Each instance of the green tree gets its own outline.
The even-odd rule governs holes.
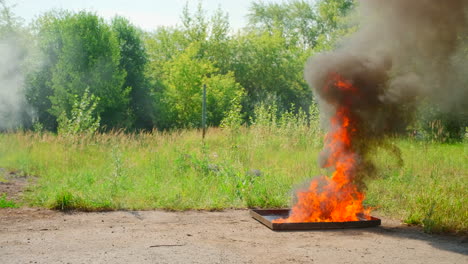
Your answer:
[[[354,6],[354,0],[324,0],[320,1],[291,0],[278,3],[258,1],[253,2],[250,8],[248,17],[249,21],[249,32],[239,37],[233,68],[236,74],[236,78],[247,91],[249,100],[247,108],[251,115],[254,106],[265,98],[270,98],[279,106],[279,113],[289,109],[292,104],[296,105],[297,109],[308,109],[312,101],[312,94],[303,79],[303,67],[308,57],[316,52],[333,48],[337,40],[354,29],[345,22],[344,17]]]
[[[23,23],[22,19],[15,15],[12,9],[16,6],[14,5],[9,5],[6,0],[0,0],[0,36],[4,36],[8,34],[17,33],[23,29]]]
[[[349,12],[349,11],[353,9],[355,5],[355,0],[323,0],[318,2],[316,9],[318,24],[320,26],[320,30],[322,34],[334,32],[333,31],[340,27],[343,19]]]
[[[144,43],[148,56],[148,63],[146,73],[146,77],[150,79],[151,86],[155,87],[160,80],[163,73],[163,67],[165,63],[184,51],[188,45],[185,42],[185,37],[183,32],[179,28],[167,27],[160,27],[156,31],[144,34]]]
[[[354,6],[354,0],[322,0],[317,2],[301,0],[291,0],[279,3],[275,3],[259,1],[255,1],[251,5],[248,16],[250,27],[257,30],[266,31],[270,33],[279,32],[293,45],[298,45],[305,49],[311,48],[333,41],[342,36],[346,32],[336,32],[344,27],[343,19]]]
[[[312,102],[312,94],[305,82],[303,78],[303,72],[304,64],[309,54],[303,51],[300,47],[288,45],[286,40],[279,31],[271,35],[269,32],[260,33],[256,32],[251,32],[244,35],[240,35],[234,40],[235,56],[231,59],[230,66],[235,74],[236,79],[245,89],[248,96],[244,102],[244,110],[247,111],[249,116],[252,116],[255,105],[261,102],[277,104],[281,111],[288,109],[294,103],[298,108],[307,109]]]
[[[145,76],[148,81],[151,93],[151,99],[153,103],[154,121],[155,126],[159,129],[167,129],[175,126],[171,121],[170,110],[164,100],[164,75],[166,64],[182,53],[186,48],[184,33],[179,28],[165,27],[161,27],[154,32],[145,34],[144,38],[144,42],[148,55],[148,61],[145,72]]]
[[[260,1],[253,2],[251,5],[248,16],[249,26],[257,30],[266,31],[273,35],[276,32],[280,32],[284,38],[288,39],[293,45],[299,45],[306,49],[315,46],[320,33],[318,23],[317,15],[315,11],[315,6],[311,1],[297,0],[278,3],[272,3]]]
[[[162,92],[162,101],[166,106],[171,122],[168,126],[177,127],[200,127],[201,123],[202,93],[203,84],[207,86],[207,100],[208,124],[212,126],[219,126],[227,111],[230,107],[230,102],[242,92],[242,87],[236,82],[232,73],[224,74],[220,74],[219,71],[209,60],[198,58],[199,47],[196,43],[187,48],[184,52],[166,64],[164,70],[164,89]]]
[[[88,86],[90,92],[101,99],[97,108],[97,113],[101,116],[102,124],[108,128],[125,128],[130,125],[129,96],[131,88],[124,86],[126,74],[125,70],[120,67],[121,58],[119,44],[117,37],[111,29],[102,19],[91,13],[81,12],[75,14],[62,12],[58,13],[49,13],[43,16],[37,21],[38,39],[38,44],[45,57],[45,62],[41,69],[33,73],[29,79],[29,98],[38,107],[37,112],[48,111],[56,120],[63,112],[70,113],[74,102],[75,95],[82,96]],[[39,117],[42,123],[40,112]]]
[[[345,36],[356,31],[358,26],[350,22],[347,16],[354,7],[356,2],[353,0],[323,0],[318,2],[316,8],[318,29],[319,33],[316,44],[314,48],[315,51],[331,50],[336,46],[337,42]]]
[[[146,72],[151,88],[155,111],[156,124],[158,128],[164,129],[172,127],[198,126],[200,113],[197,108],[187,107],[185,113],[179,109],[174,109],[178,104],[173,101],[177,94],[190,93],[188,87],[193,87],[200,90],[204,78],[209,85],[220,89],[226,85],[226,78],[235,82],[234,77],[228,63],[231,59],[233,53],[231,38],[229,34],[229,24],[227,15],[219,9],[209,18],[200,4],[192,15],[187,4],[182,14],[182,25],[178,27],[160,27],[153,33],[146,34],[144,38],[149,60]],[[208,111],[212,105],[217,107],[222,105],[223,109],[218,109],[208,112],[210,124],[219,124],[221,114],[226,110],[224,97],[219,101],[211,101],[209,96]],[[168,72],[178,72],[183,73],[176,65],[185,59],[196,64],[192,67],[188,64],[178,64],[187,65],[189,74],[175,78],[173,75],[168,76]],[[202,77],[213,73],[210,78]],[[193,116],[194,121],[185,115]],[[187,99],[182,96],[181,101]],[[180,85],[181,80],[184,84]]]
[[[228,14],[219,9],[214,12],[211,17],[208,17],[201,4],[201,2],[194,13],[191,13],[188,8],[188,3],[185,7],[182,14],[182,31],[184,35],[184,43],[186,48],[193,43],[198,43],[199,47],[197,57],[207,59],[224,74],[228,73],[230,70],[227,66],[232,56],[232,50],[230,46],[231,37],[229,33],[230,27]]]
[[[142,33],[126,19],[122,17],[117,17],[112,20],[112,29],[116,34],[120,49],[120,68],[127,73],[125,78],[124,87],[128,87],[131,89],[130,96],[130,107],[135,117],[134,124],[136,129],[153,129],[154,109],[152,104],[150,87],[145,75],[145,71],[148,60],[148,56],[142,40]]]

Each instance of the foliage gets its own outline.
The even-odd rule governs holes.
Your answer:
[[[317,19],[320,30],[320,34],[318,38],[317,44],[314,48],[315,51],[331,50],[336,47],[341,39],[357,30],[357,25],[352,23],[347,15],[348,15],[355,5],[356,0],[324,0],[317,2],[317,8],[316,6]]]
[[[182,23],[181,31],[184,37],[183,42],[185,47],[189,46],[193,43],[198,43],[199,47],[197,57],[207,59],[217,68],[221,71],[222,74],[227,74],[230,70],[227,66],[232,54],[230,43],[231,38],[229,34],[230,27],[227,13],[225,13],[220,9],[216,10],[212,16],[208,18],[200,2],[194,13],[191,13],[187,4],[184,9],[181,17]]]
[[[186,6],[182,13],[180,26],[169,28],[159,28],[152,33],[143,33],[121,17],[115,17],[109,25],[92,13],[49,12],[38,19],[35,24],[35,33],[37,44],[43,55],[43,64],[29,75],[27,81],[28,100],[37,112],[37,119],[47,130],[56,130],[57,119],[64,112],[70,115],[75,95],[82,96],[86,87],[90,87],[90,92],[101,99],[96,111],[102,117],[101,124],[104,128],[166,129],[179,127],[197,127],[200,122],[199,95],[202,84],[209,85],[209,123],[216,127],[231,109],[229,103],[239,91],[244,90],[246,95],[241,98],[241,114],[246,122],[252,116],[257,103],[276,104],[280,112],[290,111],[291,104],[301,109],[309,109],[312,101],[312,94],[302,77],[304,63],[314,47],[320,46],[320,38],[324,33],[324,29],[329,30],[339,27],[336,16],[345,14],[350,7],[349,1],[336,1],[313,4],[303,1],[293,1],[277,4],[254,3],[250,15],[251,25],[249,29],[232,34],[227,14],[219,9],[210,16],[203,9],[200,3],[194,13]],[[340,12],[332,13],[333,8],[339,8]]]
[[[278,109],[276,104],[272,104],[268,105],[264,104],[259,104],[261,105],[256,106],[254,110],[254,116],[251,121],[252,125],[256,127],[267,128],[275,128],[277,125],[277,121]]]
[[[354,0],[327,0],[315,1],[291,0],[278,3],[255,1],[249,10],[249,27],[232,33],[227,14],[220,9],[210,15],[200,5],[193,12],[186,5],[179,26],[158,28],[151,32],[142,32],[123,17],[116,17],[108,24],[94,13],[57,11],[47,13],[37,19],[32,28],[24,27],[5,0],[0,0],[0,44],[11,40],[20,52],[14,54],[16,62],[8,72],[29,73],[26,79],[27,100],[38,115],[33,125],[25,118],[21,122],[24,127],[32,127],[37,133],[0,134],[0,166],[19,169],[30,175],[38,175],[38,182],[26,196],[27,204],[64,210],[165,209],[207,209],[261,207],[285,207],[289,205],[290,189],[317,175],[327,174],[316,163],[323,140],[317,105],[313,101],[313,96],[303,79],[303,65],[311,54],[337,48],[341,39],[358,28],[349,17],[355,4]],[[424,227],[427,232],[452,231],[466,233],[466,187],[466,160],[467,116],[422,104],[412,135],[425,140],[394,139],[393,143],[401,148],[406,164],[397,167],[391,155],[382,152],[373,156],[379,167],[377,180],[368,182],[367,203],[384,213]],[[197,130],[176,130],[172,132],[143,132],[156,128],[161,130],[199,127],[201,120],[202,85],[208,87],[208,123],[212,127],[202,145]],[[466,44],[453,60],[463,65],[468,55]],[[96,132],[115,129],[137,130],[138,134],[114,132],[103,135]],[[3,195],[0,199],[0,207],[18,206]],[[461,69],[461,83],[466,85],[466,75]],[[46,132],[58,130],[59,136]]]
[[[183,52],[165,65],[164,74],[164,89],[162,92],[163,101],[169,110],[172,122],[178,127],[186,126],[189,127],[200,127],[201,120],[202,94],[202,89],[203,85],[207,85],[207,100],[208,124],[212,126],[219,126],[220,123],[224,116],[224,109],[228,108],[232,99],[242,91],[241,85],[236,83],[232,73],[224,74],[219,74],[219,71],[209,60],[196,58],[200,47],[194,43]]]
[[[250,125],[256,118],[255,109],[260,105],[276,106],[278,122],[284,127],[291,114],[301,113],[308,118],[316,115],[312,92],[304,81],[303,70],[307,58],[316,53],[335,48],[340,45],[340,40],[358,28],[353,22],[353,8],[358,4],[352,0],[325,0],[315,1],[293,0],[278,2],[253,1],[248,16],[248,27],[235,32],[230,27],[228,14],[219,9],[209,15],[200,3],[196,9],[190,11],[188,3],[181,13],[181,24],[173,27],[160,27],[151,32],[143,32],[124,18],[116,17],[108,24],[94,13],[58,11],[48,12],[35,21],[32,28],[24,27],[9,5],[3,0],[0,16],[0,41],[14,34],[14,44],[22,48],[18,55],[21,66],[14,66],[11,71],[24,73],[28,72],[25,87],[29,107],[23,107],[19,123],[23,127],[32,129],[33,123],[42,124],[44,130],[57,131],[59,117],[70,117],[77,96],[82,98],[86,89],[100,100],[95,109],[95,116],[101,116],[100,127],[102,131],[122,128],[126,131],[199,127],[201,119],[201,89],[205,83],[208,87],[208,120],[210,126],[219,126],[224,119],[224,125],[240,128],[241,124]],[[466,115],[458,115],[427,106],[421,110],[414,130],[419,132],[418,136],[429,140],[450,141],[462,139],[466,122]],[[463,65],[468,53],[465,45],[453,60]],[[30,107],[34,109],[34,121],[30,118]],[[461,69],[461,83],[466,79]]]
[[[310,54],[299,46],[293,45],[278,31],[271,33],[259,31],[249,31],[229,36],[229,24],[226,16],[219,9],[209,20],[200,5],[193,15],[186,6],[182,16],[183,27],[177,28],[162,28],[147,36],[145,41],[148,47],[150,61],[148,75],[156,92],[156,100],[158,107],[158,113],[166,118],[159,122],[158,127],[168,127],[160,123],[170,123],[173,117],[172,106],[163,106],[166,99],[163,90],[167,89],[167,75],[164,74],[163,69],[167,69],[167,64],[173,64],[174,59],[196,46],[196,52],[191,51],[193,58],[203,61],[214,66],[219,74],[226,75],[233,74],[233,78],[245,89],[246,96],[242,99],[242,115],[247,119],[253,115],[253,110],[256,104],[261,102],[278,104],[281,111],[289,109],[290,105],[294,104],[304,109],[308,109],[312,99],[312,95],[302,76],[304,62]],[[229,111],[229,107],[225,108],[220,112]],[[181,126],[193,126],[193,124],[185,124]],[[198,113],[191,114],[198,117]],[[192,109],[197,111],[198,107]]]
[[[238,91],[236,95],[231,99],[229,111],[225,112],[223,120],[221,122],[220,127],[225,128],[229,128],[227,129],[238,131],[241,127],[243,125],[243,121],[242,108],[241,102],[244,95],[243,91]]]
[[[279,3],[256,1],[251,4],[249,16],[249,26],[257,30],[266,31],[272,34],[279,31],[283,37],[288,40],[290,45],[296,45],[305,49],[323,50],[325,46],[329,46],[346,33],[346,24],[342,22],[344,18],[354,6],[354,0],[326,0],[313,2],[301,0],[292,0]]]
[[[249,25],[257,30],[269,32],[271,34],[278,32],[293,45],[299,45],[305,49],[313,47],[317,44],[319,34],[320,34],[317,17],[314,4],[308,1],[298,0],[279,3],[275,3],[259,1],[256,1],[251,4],[250,11],[248,15]]]
[[[119,127],[128,127],[130,122],[128,108],[130,88],[124,86],[126,73],[119,65],[121,57],[117,38],[110,28],[102,19],[91,13],[81,12],[74,14],[64,12],[60,13],[48,13],[37,20],[39,47],[47,59],[42,68],[33,73],[29,79],[29,99],[39,113],[39,121],[51,128],[54,122],[40,119],[48,116],[40,111],[51,113],[53,117],[58,118],[63,112],[70,113],[74,100],[74,95],[83,95],[85,88],[89,87],[91,92],[101,99],[97,112],[102,116],[102,124],[108,128]]]
[[[32,131],[36,132],[37,133],[43,133],[44,131],[44,125],[42,123],[38,122],[34,122],[33,124]]]
[[[282,112],[278,111],[278,107],[274,104],[267,105],[265,104],[258,104],[254,110],[254,115],[251,119],[251,128],[261,134],[265,133],[270,134],[272,133],[292,137],[297,140],[290,144],[298,145],[309,144],[313,146],[322,146],[323,132],[320,128],[319,114],[316,104],[312,104],[309,109],[308,113],[301,108],[297,109],[294,105],[291,105],[290,110]]]
[[[420,104],[414,127],[412,127],[413,131],[412,135],[419,139],[438,142],[445,142],[462,141],[465,136],[465,128],[468,127],[468,115],[462,111],[445,111],[438,107],[427,102],[424,102]]]
[[[13,6],[8,5],[6,0],[0,0],[0,36],[2,36],[5,34],[11,33],[22,27],[21,19],[16,16],[13,12]]]
[[[235,41],[234,47],[236,56],[232,59],[230,64],[238,82],[245,88],[247,95],[247,99],[244,103],[244,110],[251,116],[252,116],[255,105],[262,102],[267,103],[276,103],[281,110],[288,109],[292,103],[304,109],[308,109],[308,107],[312,101],[312,94],[310,90],[303,79],[303,71],[304,63],[308,54],[293,46],[287,47],[287,41],[279,33],[271,35],[267,33],[258,34],[253,32],[238,37]]]
[[[94,134],[98,129],[100,125],[100,116],[96,114],[97,105],[98,107],[99,98],[90,93],[89,88],[87,88],[84,93],[82,97],[75,95],[75,98],[70,115],[69,117],[65,111],[59,116],[58,121],[58,134],[63,135],[69,136],[83,134]]]
[[[123,86],[130,90],[130,99],[129,106],[133,116],[134,122],[133,126],[137,129],[145,129],[149,130],[153,128],[154,124],[154,110],[153,103],[151,99],[151,92],[148,81],[145,75],[145,71],[148,60],[148,55],[142,39],[142,32],[135,27],[126,19],[122,17],[115,17],[112,21],[112,30],[115,32],[120,49],[120,61],[119,66],[122,72],[126,72],[125,81]]]

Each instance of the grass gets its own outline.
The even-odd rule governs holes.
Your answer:
[[[0,195],[0,208],[17,208],[19,207],[15,202],[8,199],[7,198],[6,194],[2,194],[4,195]]]
[[[368,182],[368,203],[379,208],[385,214],[402,219],[409,224],[422,225],[427,232],[442,232],[457,231],[466,233],[468,229],[468,184],[468,144],[447,144],[407,141],[398,141],[398,146],[402,150],[404,165],[399,169],[392,166],[392,159],[390,155],[379,155],[376,161],[380,166],[379,175],[377,179]]]
[[[317,158],[322,147],[320,134],[303,129],[272,129],[260,126],[236,132],[218,129],[210,129],[205,145],[201,143],[199,131],[126,135],[117,133],[98,135],[93,138],[85,137],[64,138],[50,134],[19,133],[11,134],[0,134],[0,167],[22,171],[30,175],[38,176],[37,184],[25,196],[25,202],[30,205],[64,210],[75,209],[87,211],[129,209],[166,209],[173,210],[202,209],[213,210],[227,208],[266,207],[289,207],[292,188],[303,183],[312,177],[328,173],[318,167]],[[468,232],[467,224],[468,143],[454,144],[424,143],[407,140],[394,140],[403,153],[404,165],[399,166],[392,155],[384,151],[376,152],[375,160],[379,167],[378,178],[368,181],[367,203],[387,215],[403,219],[409,223],[422,225],[429,232]]]

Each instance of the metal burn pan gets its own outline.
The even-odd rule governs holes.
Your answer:
[[[300,223],[272,223],[273,220],[280,218],[287,218],[289,215],[290,209],[268,210],[250,210],[250,215],[255,219],[266,226],[275,231],[315,230],[330,229],[339,229],[358,228],[375,227],[381,225],[381,220],[377,218],[373,217],[372,216],[370,220],[364,219],[360,221],[338,222],[322,222]]]

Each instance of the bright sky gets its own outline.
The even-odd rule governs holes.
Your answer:
[[[159,26],[166,26],[180,24],[180,16],[187,1],[192,10],[195,10],[200,0],[97,0],[6,0],[9,5],[16,3],[14,10],[15,14],[23,18],[27,23],[31,22],[34,18],[51,9],[64,9],[76,11],[82,10],[95,11],[99,15],[108,20],[118,14],[127,18],[134,24],[146,30],[150,31],[155,29]],[[242,28],[247,23],[246,15],[253,0],[201,0],[204,9],[211,13],[219,7],[229,14],[231,26],[235,29]],[[282,0],[262,0],[265,2],[282,2]]]

